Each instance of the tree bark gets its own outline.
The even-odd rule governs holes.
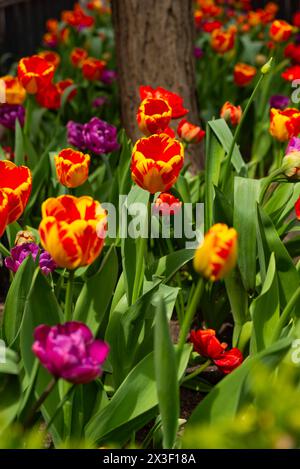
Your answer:
[[[141,136],[136,123],[136,112],[140,102],[139,85],[161,86],[180,95],[184,98],[184,105],[190,111],[187,117],[193,123],[199,122],[196,94],[195,75],[195,67],[193,50],[194,46],[193,0],[112,0],[112,12],[115,31],[117,60],[120,91],[122,122],[128,136],[134,141]],[[200,152],[199,145],[195,145],[198,157]]]

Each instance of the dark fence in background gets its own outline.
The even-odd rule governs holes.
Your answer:
[[[0,51],[1,55],[5,53],[12,54],[13,59],[34,53],[36,49],[41,43],[43,34],[45,31],[45,24],[46,20],[52,17],[59,18],[61,11],[65,9],[72,9],[75,2],[74,0],[0,0]]]
[[[280,7],[280,17],[289,20],[291,19],[292,15],[296,10],[300,10],[300,0],[278,0],[273,3],[277,3]],[[252,3],[253,4],[253,8],[260,8],[267,4],[270,0],[253,0]]]

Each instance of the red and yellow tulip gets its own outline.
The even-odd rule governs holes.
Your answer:
[[[138,109],[137,116],[138,127],[144,135],[149,136],[153,134],[157,134],[161,133],[168,127],[171,120],[172,110],[168,103],[164,99],[158,98],[147,98],[143,100]]]
[[[90,81],[93,81],[100,80],[106,65],[105,61],[90,57],[89,57],[82,61],[82,73],[84,77],[85,78]]]
[[[5,86],[5,100],[7,104],[16,104],[14,105],[22,104],[24,101],[26,96],[26,92],[25,90],[19,81],[17,77],[9,76],[11,75],[7,75],[0,78],[4,82]]]
[[[45,201],[42,206],[42,220],[39,227],[39,231],[42,245],[60,267],[71,269],[91,264],[100,254],[104,245],[107,220],[106,213],[102,208],[100,203],[87,196],[77,198],[69,195],[65,195],[55,198],[50,198]]]
[[[219,223],[212,226],[205,236],[203,241],[197,249],[194,258],[194,267],[196,271],[206,278],[215,281],[222,279],[235,267],[237,260],[237,233],[234,228],[230,228],[224,224]]]
[[[62,150],[58,155],[55,155],[55,164],[58,178],[61,184],[69,188],[74,188],[80,186],[88,179],[90,160],[90,156],[79,151],[76,151],[70,148]]]
[[[73,65],[74,66],[80,68],[82,65],[84,61],[88,56],[88,52],[85,49],[77,47],[71,51],[70,58],[71,62]]]
[[[28,167],[24,166],[17,166],[11,161],[3,160],[5,161],[0,161],[0,190],[2,195],[1,208],[0,206],[1,214],[1,225],[3,228],[3,221],[6,217],[6,223],[9,224],[17,220],[23,213],[28,201],[31,192],[32,184],[32,176]],[[4,215],[2,221],[2,213]]]
[[[47,51],[42,51],[38,53],[38,56],[41,57],[47,61],[48,63],[53,65],[55,69],[56,70],[59,65],[61,61],[61,59],[58,53],[51,51],[45,50]]]
[[[160,98],[164,100],[168,103],[172,110],[172,119],[176,119],[185,116],[188,112],[188,110],[184,108],[183,103],[183,98],[177,94],[169,91],[161,87],[155,89],[150,86],[140,86],[140,99],[143,100],[147,98]]]
[[[300,111],[295,108],[287,108],[283,110],[272,108],[270,111],[270,126],[269,131],[271,135],[279,141],[287,141],[293,137],[298,135],[300,131]]]
[[[139,139],[134,146],[132,155],[131,172],[133,181],[142,188],[153,194],[157,192],[164,192],[169,190],[175,183],[178,177],[184,161],[184,149],[182,144],[178,141],[163,133],[158,135],[153,135],[147,138]]]
[[[36,94],[40,90],[46,87],[50,84],[52,80],[54,75],[55,67],[43,58],[37,55],[32,56],[23,58],[19,61],[18,68],[18,77],[20,82],[29,94]]]
[[[7,194],[6,193],[3,189],[0,189],[0,237],[2,236],[5,230],[8,223],[8,207],[9,207]]]
[[[221,29],[217,29],[213,31],[212,30],[211,39],[211,45],[214,51],[220,54],[224,54],[233,49],[235,44],[235,31],[230,29],[226,31],[225,31]]]
[[[237,63],[234,68],[234,81],[236,85],[241,86],[246,86],[251,83],[257,72],[256,68],[250,65],[243,63]]]
[[[283,20],[277,19],[272,23],[269,34],[272,40],[278,43],[281,42],[286,42],[291,36],[293,31],[293,27],[288,23]]]

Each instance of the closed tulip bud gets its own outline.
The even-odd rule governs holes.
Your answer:
[[[226,121],[230,123],[231,123],[232,126],[235,126],[239,124],[242,116],[242,110],[240,106],[235,106],[228,101],[226,102],[225,102],[220,112],[220,116]]]
[[[147,98],[143,100],[138,109],[137,116],[137,120],[139,128],[146,136],[150,136],[152,134],[157,134],[161,133],[168,127],[171,120],[172,110],[168,103],[164,99],[158,98]]]
[[[261,71],[262,74],[268,74],[270,71],[272,67],[273,58],[270,58],[270,59],[267,63],[262,66]]]
[[[100,254],[103,248],[107,222],[106,212],[102,208],[100,203],[87,196],[78,197],[66,195],[55,198],[50,198],[45,201],[42,206],[42,220],[39,227],[39,232],[42,245],[59,267],[73,269],[82,266],[90,265]]]
[[[263,54],[257,54],[255,58],[255,61],[256,65],[261,67],[266,64],[267,60],[267,57]]]
[[[222,279],[235,267],[237,260],[237,233],[235,229],[219,223],[212,226],[205,236],[203,241],[199,246],[196,251],[194,259],[194,267],[196,271],[206,278],[215,281]]]
[[[142,188],[153,194],[157,192],[164,192],[169,190],[175,183],[178,177],[184,161],[184,149],[182,144],[178,141],[163,133],[158,135],[153,135],[147,138],[139,139],[134,146],[132,154],[131,171],[133,181]]]
[[[62,150],[58,155],[55,155],[55,164],[58,178],[61,184],[69,188],[74,188],[80,186],[88,179],[90,160],[90,156],[79,151],[76,151],[70,148]]]
[[[300,151],[292,151],[284,156],[282,163],[282,171],[288,179],[289,178],[297,180],[300,180]]]
[[[205,136],[205,131],[201,129],[201,127],[193,124],[189,122],[185,119],[182,119],[179,123],[177,129],[177,133],[178,135],[185,143],[190,144],[196,144],[201,142]]]
[[[20,244],[35,243],[36,241],[36,239],[32,232],[27,230],[20,230],[22,231],[18,231],[15,240],[15,246],[22,245]]]

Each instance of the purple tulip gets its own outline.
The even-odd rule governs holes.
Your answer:
[[[43,250],[40,250],[39,246],[33,242],[28,243],[23,243],[16,246],[11,249],[11,256],[5,258],[4,262],[6,267],[15,273],[16,273],[20,266],[26,258],[30,255],[32,256],[34,260],[37,258],[39,251],[40,253],[39,262],[39,266],[44,275],[48,275],[48,274],[53,272],[57,267],[56,263],[54,262],[49,253]]]
[[[288,146],[286,150],[286,155],[292,152],[298,151],[299,153],[300,149],[300,138],[296,137],[293,137],[289,142]]]
[[[119,145],[117,141],[117,129],[113,126],[102,120],[97,117],[93,117],[88,123],[84,124],[83,132],[83,136],[85,144],[86,149],[98,155],[103,154],[109,153],[118,149]]]
[[[73,121],[69,121],[67,125],[67,139],[70,144],[76,147],[81,150],[85,150],[85,144],[83,136],[83,124],[77,123]]]
[[[25,109],[22,105],[8,104],[4,104],[0,105],[0,124],[9,129],[15,129],[16,120],[18,119],[21,126],[22,127],[24,126],[25,116]]]
[[[290,99],[289,98],[289,97],[281,95],[273,95],[270,99],[270,107],[282,110],[286,108],[289,104]]]
[[[47,251],[42,250],[39,259],[39,266],[44,275],[46,275],[46,276],[53,272],[58,266]]]
[[[196,59],[201,59],[204,54],[203,50],[199,47],[195,46],[194,49],[194,55]]]
[[[117,75],[115,71],[114,70],[110,70],[106,69],[102,72],[101,79],[101,80],[104,84],[109,85],[111,85],[116,79]]]
[[[78,384],[89,383],[101,375],[102,371],[101,367],[108,355],[109,351],[109,346],[105,342],[94,339],[91,330],[83,323],[73,321],[51,327],[46,325],[41,325],[36,328],[34,332],[34,342],[32,349],[44,367],[53,375],[57,378],[62,378],[70,382]]]

